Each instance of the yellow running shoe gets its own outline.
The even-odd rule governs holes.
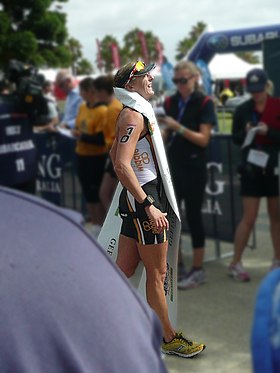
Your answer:
[[[189,340],[185,338],[181,332],[180,333],[176,333],[175,337],[169,342],[166,343],[164,340],[161,347],[161,351],[166,354],[171,354],[186,358],[190,358],[198,354],[204,350],[206,346],[203,344],[199,344],[195,342]]]

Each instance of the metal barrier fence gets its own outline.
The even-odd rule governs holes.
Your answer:
[[[208,160],[207,164],[208,174],[208,182],[206,188],[204,203],[202,208],[206,237],[214,240],[216,249],[216,258],[221,257],[221,249],[220,244],[222,241],[227,242],[233,242],[236,227],[242,216],[242,200],[239,191],[240,189],[239,176],[237,171],[241,156],[239,147],[233,144],[231,135],[227,134],[214,133],[212,137],[208,150]],[[256,247],[256,237],[254,229],[249,245],[252,249]],[[183,223],[183,231],[188,232],[188,227]],[[184,205],[181,209],[184,214]]]
[[[241,197],[239,195],[239,183],[237,171],[240,151],[231,141],[231,135],[221,134],[214,134],[211,140],[208,152],[208,183],[206,187],[205,199],[203,207],[203,216],[207,238],[215,239],[216,245],[216,256],[220,258],[220,241],[233,242],[235,229],[237,224],[241,217],[242,211]],[[37,145],[39,157],[39,161],[37,185],[37,193],[44,198],[58,205],[79,211],[86,215],[85,205],[76,172],[75,151],[75,140],[58,134],[35,134],[35,140]],[[182,232],[188,232],[188,226],[183,223]],[[180,208],[182,213],[185,213],[183,204]],[[253,236],[253,248],[255,245],[255,240]],[[182,177],[187,177],[187,175],[182,175]]]

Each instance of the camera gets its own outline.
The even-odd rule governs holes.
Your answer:
[[[6,75],[6,79],[10,82],[15,84],[16,90],[16,94],[18,95],[20,104],[22,110],[28,114],[34,117],[41,115],[47,114],[48,110],[47,101],[43,94],[42,87],[45,79],[43,75],[38,73],[38,70],[34,67],[30,65],[25,64],[17,60],[10,60],[7,70]]]

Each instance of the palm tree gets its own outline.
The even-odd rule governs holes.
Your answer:
[[[204,32],[207,26],[204,22],[199,21],[196,25],[194,25],[189,33],[189,36],[180,41],[179,42],[177,48],[177,53],[175,57],[177,61],[181,59],[185,56],[195,43],[203,32]]]

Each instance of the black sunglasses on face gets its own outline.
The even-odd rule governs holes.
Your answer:
[[[192,77],[188,78],[177,78],[179,79],[173,78],[172,80],[175,85],[180,84],[184,85],[188,83],[188,82]]]

